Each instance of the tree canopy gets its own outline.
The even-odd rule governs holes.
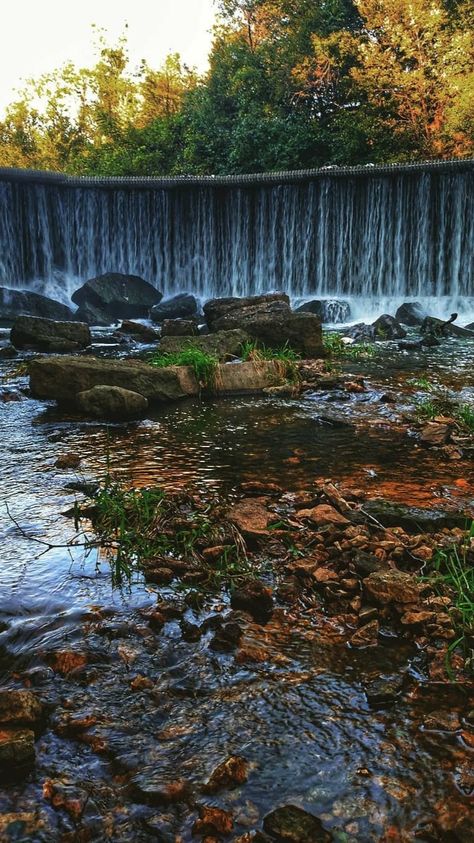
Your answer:
[[[138,68],[131,67],[125,35],[112,46],[102,31],[96,32],[97,61],[93,67],[77,68],[72,63],[28,83],[0,121],[0,165],[48,169],[80,174],[152,175],[255,172],[327,165],[457,157],[474,154],[474,6],[469,0],[221,0],[207,72],[203,77],[185,66],[178,55],[170,55],[158,70],[142,62]]]

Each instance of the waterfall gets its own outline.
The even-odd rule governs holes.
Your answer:
[[[331,297],[373,299],[442,297],[452,299],[474,296],[474,162],[452,162],[447,164],[317,171],[253,177],[154,180],[80,179],[17,171],[0,170],[0,286],[37,289],[66,298],[87,279],[108,271],[137,274],[153,283],[167,295],[186,290],[203,297],[253,294],[275,289],[286,291],[292,298]]]

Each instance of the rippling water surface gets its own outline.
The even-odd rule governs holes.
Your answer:
[[[269,479],[289,490],[310,488],[315,479],[328,477],[399,500],[429,504],[441,498],[473,497],[472,461],[439,461],[430,450],[420,449],[398,421],[413,406],[415,388],[406,381],[425,374],[459,392],[466,401],[473,398],[472,347],[450,344],[427,358],[384,353],[368,363],[349,366],[355,374],[370,367],[370,391],[361,394],[315,393],[296,400],[244,398],[207,403],[189,402],[166,408],[139,424],[107,426],[85,422],[26,396],[26,381],[19,375],[3,382],[3,390],[15,398],[0,405],[1,558],[0,575],[0,669],[5,680],[43,669],[49,653],[66,648],[92,655],[93,668],[85,682],[70,687],[76,712],[97,711],[96,736],[105,738],[117,768],[131,770],[136,760],[146,776],[158,771],[165,781],[180,775],[201,782],[219,761],[233,752],[246,756],[253,768],[247,784],[234,796],[228,792],[213,801],[236,813],[236,834],[259,826],[263,815],[277,804],[294,802],[318,815],[342,840],[429,840],[430,823],[447,811],[465,812],[474,782],[467,770],[466,749],[458,735],[423,729],[423,718],[434,709],[459,707],[455,690],[444,701],[439,690],[420,692],[416,682],[423,674],[423,653],[387,639],[379,649],[359,652],[344,648],[330,622],[308,616],[307,623],[285,622],[279,615],[267,628],[249,625],[245,644],[257,657],[241,665],[208,649],[206,636],[197,644],[182,641],[177,623],[170,622],[160,637],[144,631],[139,609],[156,602],[156,593],[139,580],[126,588],[113,590],[107,562],[65,546],[75,535],[71,520],[63,515],[76,499],[68,484],[103,478],[107,470],[130,485],[208,488],[230,497],[242,481]],[[0,810],[14,811],[40,799],[38,787],[53,766],[63,776],[107,785],[116,770],[90,748],[46,733],[36,778],[1,795]],[[381,675],[404,675],[409,690],[397,706],[382,710],[370,709],[364,689]],[[148,815],[135,806],[118,824],[115,839],[154,840]],[[130,672],[152,676],[156,686],[151,702],[129,691]],[[72,451],[83,457],[79,473],[55,468],[56,457]],[[184,840],[191,840],[192,817],[183,814],[176,827]],[[39,689],[54,696],[57,682],[48,673],[39,679]],[[116,794],[103,791],[100,815],[112,811]],[[53,838],[67,827],[49,812]],[[379,400],[388,390],[395,394],[395,404]],[[4,375],[15,370],[16,362],[2,363]]]

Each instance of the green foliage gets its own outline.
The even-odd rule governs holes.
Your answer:
[[[368,343],[346,343],[340,333],[332,332],[327,332],[323,334],[323,345],[329,356],[335,358],[356,360],[374,356],[376,352],[376,348],[374,344]]]
[[[184,561],[203,574],[202,581],[206,587],[232,586],[240,579],[251,574],[243,540],[237,529],[225,521],[224,514],[219,505],[202,501],[187,493],[167,494],[161,489],[128,489],[110,479],[108,474],[105,484],[92,498],[92,505],[87,511],[90,515],[95,537],[88,542],[91,547],[99,544],[111,562],[113,582],[117,584],[131,580],[134,573],[152,567],[166,567],[170,560]],[[205,561],[202,551],[207,547],[218,545],[222,549],[212,563]],[[81,516],[78,512],[75,519],[77,530]]]
[[[437,550],[434,555],[431,565],[432,571],[429,577],[425,577],[441,595],[448,590],[452,597],[455,609],[452,617],[458,636],[449,647],[448,656],[448,668],[453,651],[459,646],[463,649],[466,660],[465,666],[474,670],[474,521],[460,544]]]
[[[281,364],[281,374],[291,383],[298,383],[300,378],[299,375],[298,363],[301,358],[299,354],[292,349],[287,343],[282,347],[278,349],[269,348],[255,341],[246,341],[242,347],[242,358],[243,362],[250,361],[257,363],[261,361],[276,361]]]
[[[211,388],[215,387],[217,371],[218,371],[219,361],[217,357],[211,354],[204,352],[200,349],[192,346],[192,341],[189,341],[189,345],[181,351],[174,353],[158,352],[151,356],[148,361],[151,365],[159,367],[182,366],[191,366],[200,385],[207,388]]]
[[[431,420],[439,416],[449,417],[455,419],[461,429],[469,433],[474,433],[474,409],[473,405],[465,403],[461,403],[453,397],[449,390],[444,387],[432,383],[425,378],[414,379],[409,382],[429,393],[430,397],[422,400],[417,403],[416,414],[419,420]]]
[[[182,64],[178,55],[170,55],[158,70],[144,62],[137,68],[130,66],[125,36],[109,45],[102,31],[96,32],[96,64],[80,69],[72,63],[30,82],[10,106],[0,124],[0,165],[58,170],[77,174],[132,175],[226,174],[334,165],[462,156],[474,154],[474,33],[472,0],[329,0],[323,4],[310,0],[221,0],[207,74],[200,78]]]

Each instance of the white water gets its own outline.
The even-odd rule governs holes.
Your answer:
[[[275,289],[286,291],[294,301],[318,297],[341,297],[351,301],[355,320],[392,312],[406,299],[426,302],[428,311],[443,316],[459,311],[461,323],[474,319],[474,227],[473,172],[428,172],[336,178],[329,176],[297,184],[233,186],[185,186],[148,189],[127,189],[0,182],[0,285],[33,289],[66,302],[74,290],[89,278],[108,271],[138,274],[154,284],[167,295],[186,290],[205,298],[217,295],[247,295]]]

